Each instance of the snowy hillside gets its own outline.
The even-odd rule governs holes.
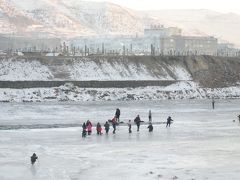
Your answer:
[[[61,0],[56,2],[51,0],[40,0],[36,2],[32,0],[25,0],[21,1],[15,0],[0,0],[0,14],[3,15],[0,22],[3,27],[4,21],[9,20],[8,24],[9,28],[11,25],[15,27],[15,33],[25,34],[30,33],[36,34],[36,32],[48,34],[49,36],[68,37],[72,37],[81,35],[112,34],[133,34],[138,33],[142,30],[144,26],[137,14],[132,11],[110,3],[91,2],[83,1],[73,1]],[[4,29],[2,29],[2,33],[4,33]]]
[[[179,64],[168,64],[159,62],[155,62],[152,66],[150,60],[147,64],[143,61],[124,59],[118,57],[109,59],[105,58],[87,58],[71,59],[67,62],[63,60],[57,59],[52,62],[50,60],[51,58],[45,62],[39,61],[34,59],[30,60],[24,59],[18,60],[14,59],[6,59],[0,60],[0,80],[16,80],[14,81],[21,80],[19,81],[28,80],[77,80],[81,81],[96,80],[160,80],[191,80],[192,78],[188,71],[184,67]]]
[[[176,57],[164,57],[158,56],[154,57],[148,56],[127,56],[123,57],[115,56],[90,56],[88,57],[38,57],[20,57],[4,58],[0,59],[0,80],[55,80],[82,81],[97,80],[101,81],[108,80],[174,80],[192,80],[199,83],[204,87],[210,87],[214,88],[219,87],[226,87],[238,85],[240,77],[240,63],[239,58],[229,57],[196,56]]]
[[[183,67],[176,65],[168,65],[160,67],[156,70],[158,72],[153,72],[154,69],[150,69],[146,64],[142,63],[138,64],[132,61],[128,61],[119,59],[120,60],[109,61],[105,60],[97,61],[90,61],[87,59],[78,62],[75,61],[72,65],[67,67],[69,70],[71,79],[84,80],[192,80],[191,76]]]

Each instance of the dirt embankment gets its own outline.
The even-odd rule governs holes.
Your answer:
[[[236,58],[231,57],[220,57],[204,56],[200,56],[198,57],[191,57],[185,58],[184,63],[186,67],[186,68],[191,74],[193,78],[193,80],[198,82],[204,87],[208,87],[212,88],[234,86],[240,83],[240,57]]]
[[[44,73],[49,73],[49,76],[35,76],[44,78],[38,80],[49,81],[55,80],[74,81],[115,81],[119,80],[123,81],[136,80],[142,80],[146,81],[151,80],[174,80],[181,81],[192,80],[200,83],[201,87],[208,87],[212,88],[232,86],[237,85],[240,81],[240,57],[223,57],[201,56],[166,57],[154,56],[156,57],[145,56],[117,57],[119,56],[108,57],[99,56],[79,57],[48,57],[34,56],[30,57],[0,57],[0,65],[5,63],[4,67],[0,67],[0,72],[3,71],[2,76],[0,75],[0,80],[8,81],[8,73],[11,78],[16,70],[15,74],[19,75],[14,81],[21,81],[32,80],[21,78],[17,70],[20,72],[25,71],[26,68],[20,69],[14,66],[14,62],[21,60],[21,67],[24,62],[28,63],[27,66],[33,61],[38,62],[37,66],[39,74],[43,72],[41,66],[45,66]],[[36,70],[35,65],[28,71]],[[11,63],[6,65],[6,64],[11,59]],[[27,71],[22,74],[30,74]],[[5,79],[1,78],[4,74]],[[34,81],[39,79],[33,79]]]

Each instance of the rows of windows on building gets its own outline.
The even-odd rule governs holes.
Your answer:
[[[204,55],[223,56],[240,56],[240,50],[234,47],[234,45],[229,43],[219,43],[217,38],[210,36],[182,36],[182,30],[176,27],[165,27],[162,25],[153,25],[143,30],[145,32],[141,35],[137,35],[93,36],[78,37],[64,41],[56,38],[48,39],[37,39],[11,38],[13,39],[5,38],[0,38],[0,49],[3,49],[0,53],[16,53],[19,55],[23,55],[29,53],[39,53],[49,56],[78,56],[101,55],[140,55],[163,56],[165,55],[170,56]]]

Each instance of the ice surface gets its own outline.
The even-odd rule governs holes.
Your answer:
[[[186,100],[182,101],[152,101],[130,102],[94,102],[72,103],[10,103],[0,104],[0,120],[1,124],[37,124],[46,123],[50,124],[59,123],[81,123],[89,118],[94,122],[100,121],[102,123],[113,115],[117,106],[121,109],[121,120],[125,122],[129,119],[133,119],[138,113],[143,120],[147,121],[148,110],[151,109],[153,114],[153,121],[164,121],[169,114],[175,120],[171,128],[166,129],[164,125],[155,125],[153,134],[147,132],[146,126],[140,126],[140,133],[135,132],[137,127],[133,126],[133,133],[129,136],[126,126],[118,127],[117,134],[97,136],[95,133],[85,139],[81,139],[81,128],[44,129],[0,130],[0,180],[17,180],[21,179],[28,180],[76,180],[85,179],[89,180],[136,179],[185,179],[238,180],[240,175],[240,142],[239,138],[240,133],[238,121],[232,122],[240,112],[240,100],[216,100],[216,110],[211,110],[211,102],[204,100]],[[35,166],[31,166],[29,157],[34,152],[38,153],[39,159]]]

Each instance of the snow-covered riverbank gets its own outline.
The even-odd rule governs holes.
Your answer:
[[[203,99],[212,98],[212,97],[221,99],[230,98],[240,98],[240,86],[223,88],[217,88],[213,89],[207,88],[203,88],[199,87],[196,83],[189,81],[181,82],[164,87],[159,87],[155,86],[151,87],[127,88],[81,88],[74,86],[71,84],[54,88],[43,88],[21,89],[0,89],[0,101],[5,102],[33,102],[56,101],[93,101],[130,100],[152,100],[175,99]]]

